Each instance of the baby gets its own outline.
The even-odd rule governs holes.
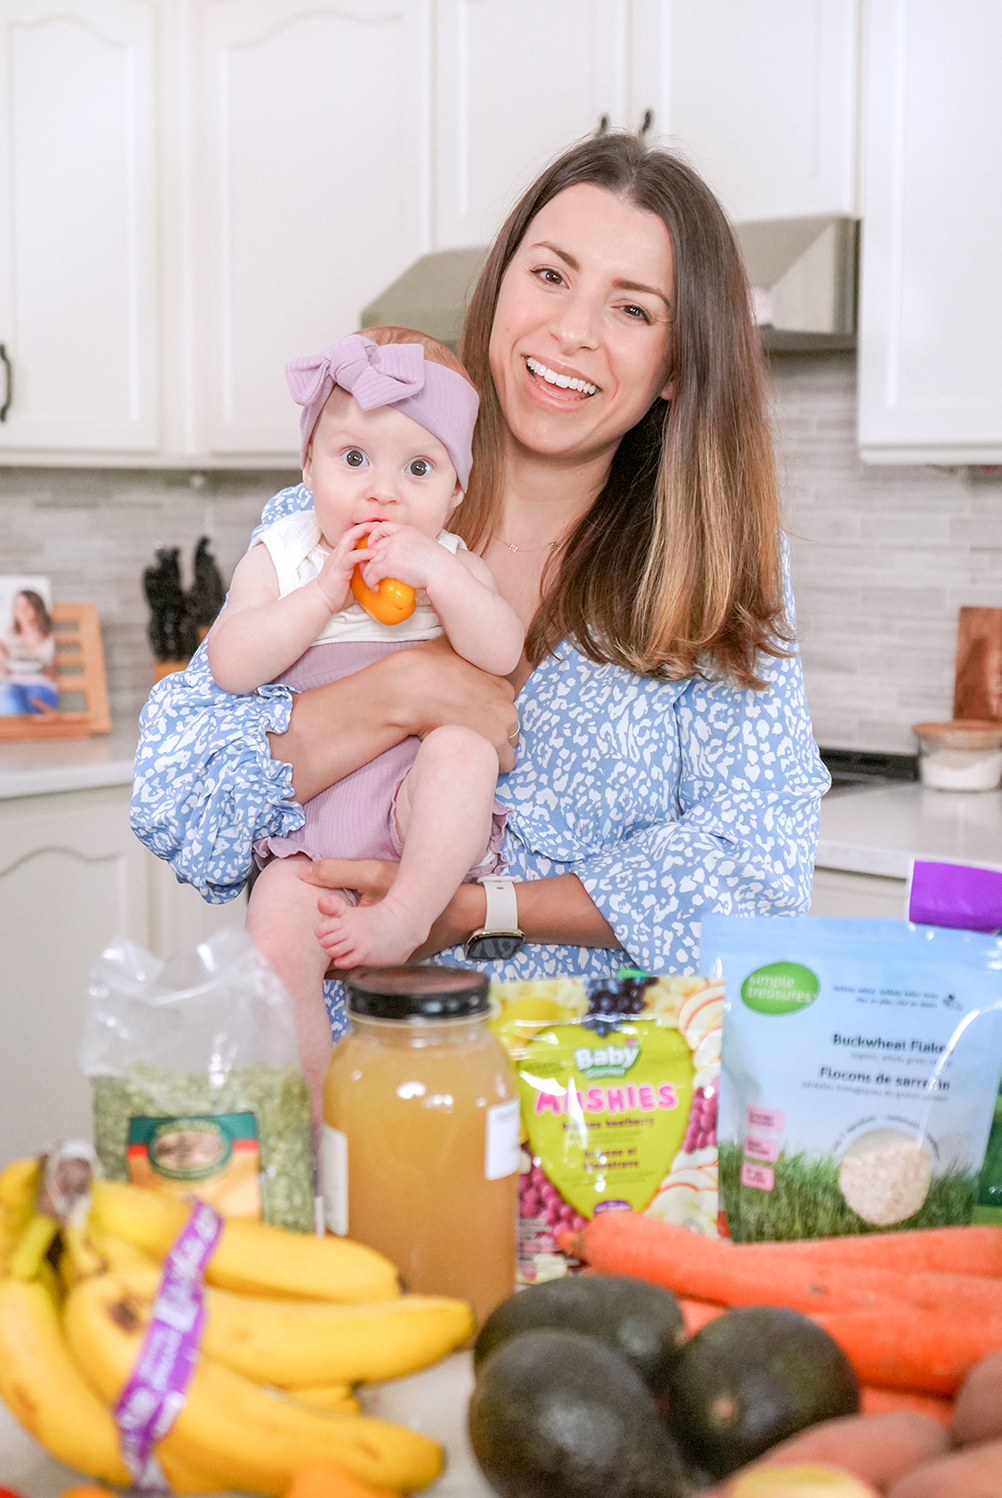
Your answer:
[[[489,673],[508,674],[521,658],[523,630],[485,563],[443,526],[467,488],[478,397],[457,359],[438,341],[406,330],[374,329],[344,339],[323,354],[290,362],[286,373],[293,396],[301,406],[303,480],[313,493],[314,510],[287,515],[262,531],[234,572],[228,602],[208,636],[208,657],[214,678],[223,689],[244,694],[276,679],[301,690],[350,674],[384,654],[445,633],[456,652]],[[339,967],[404,961],[423,941],[463,879],[499,872],[504,812],[493,803],[499,762],[492,744],[470,729],[446,726],[397,746],[305,804],[306,826],[285,838],[266,838],[254,850],[262,869],[251,894],[247,929],[288,987],[299,994],[318,993],[330,959]],[[327,856],[399,860],[399,875],[382,903],[362,907],[343,901],[337,915],[319,918],[316,888],[302,880],[308,861]],[[389,576],[418,590],[411,618],[393,625],[378,623],[356,602],[349,587],[353,571],[360,563],[362,580],[372,591]]]

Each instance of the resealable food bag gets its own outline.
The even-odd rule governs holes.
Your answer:
[[[233,926],[198,947],[193,954],[165,961],[127,941],[105,950],[90,972],[88,1012],[80,1063],[92,1082],[96,1154],[107,1178],[203,1198],[224,1215],[253,1217],[294,1230],[309,1231],[314,1225],[313,1161],[308,1092],[300,1070],[294,1011],[289,995],[240,927]]]
[[[970,1223],[1002,1068],[1002,937],[885,920],[738,918],[712,915],[703,920],[702,964],[725,985],[719,1139],[722,1204],[732,1237],[740,1241],[803,1238]]]
[[[528,1283],[564,1273],[568,1264],[558,1245],[563,1233],[580,1228],[596,1211],[633,1209],[715,1236],[717,1229],[717,1155],[715,1130],[723,989],[700,978],[660,978],[625,969],[617,980],[562,979],[492,984],[493,1029],[511,1057],[518,1080],[522,1121],[522,1153],[519,1196],[519,1278]]]

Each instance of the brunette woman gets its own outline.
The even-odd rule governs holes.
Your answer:
[[[301,803],[404,737],[450,721],[472,725],[496,743],[504,771],[497,793],[509,811],[504,853],[510,882],[489,894],[478,883],[460,887],[417,956],[494,961],[491,970],[506,978],[612,974],[624,962],[655,972],[698,971],[700,919],[705,910],[789,916],[807,911],[820,800],[829,782],[813,743],[793,633],[760,351],[740,256],[726,218],[704,183],[680,160],[624,133],[588,141],[563,154],[525,194],[498,235],[471,302],[460,353],[481,395],[471,483],[452,525],[484,557],[527,630],[525,655],[507,683],[485,676],[436,644],[409,651],[405,682],[394,655],[334,685],[295,697],[276,685],[236,698],[214,689],[201,651],[187,672],[161,682],[143,715],[133,817],[138,835],[210,900],[232,899],[248,877],[251,841],[301,825]],[[314,866],[313,881],[379,899],[393,881],[392,865],[330,860]],[[266,522],[312,501],[299,485],[268,502]],[[305,1052],[329,1041],[318,1016],[300,1016]],[[343,1024],[338,985],[328,983],[328,1009],[335,1035]]]

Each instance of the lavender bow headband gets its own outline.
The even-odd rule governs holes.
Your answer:
[[[305,464],[308,447],[323,407],[336,385],[350,392],[364,411],[390,404],[438,438],[447,449],[462,488],[465,492],[472,464],[472,437],[480,399],[468,381],[456,372],[426,359],[421,343],[379,345],[360,335],[350,335],[320,354],[296,359],[286,365],[287,381],[294,400],[301,405],[301,461]]]

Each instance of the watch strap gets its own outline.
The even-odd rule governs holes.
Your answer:
[[[510,878],[495,876],[484,876],[477,881],[484,887],[486,898],[486,913],[482,928],[485,933],[500,931],[513,933],[519,930],[516,888],[516,881]]]

